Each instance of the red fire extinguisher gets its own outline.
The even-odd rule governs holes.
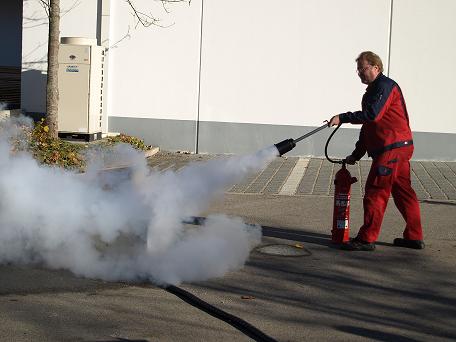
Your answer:
[[[341,126],[341,122],[334,131],[330,135],[327,140],[325,147],[325,156],[330,163],[342,164],[342,168],[336,173],[334,182],[335,186],[333,219],[332,238],[332,243],[343,243],[349,241],[349,227],[350,205],[350,196],[351,184],[357,182],[356,177],[352,177],[346,166],[346,160],[332,160],[328,155],[327,151],[329,143],[332,137]],[[296,145],[296,143],[312,135],[328,126],[326,124],[296,139],[287,139],[275,145],[280,155],[282,155],[293,149]]]
[[[350,207],[351,185],[357,181],[357,177],[352,177],[346,166],[344,159],[342,162],[342,168],[336,173],[334,181],[335,186],[333,216],[332,239],[332,243],[343,243],[349,241],[349,232],[350,226],[349,222],[350,216]]]
[[[329,136],[325,146],[325,156],[330,163],[342,164],[342,168],[336,173],[334,180],[335,187],[334,198],[333,218],[332,237],[332,242],[339,244],[347,242],[349,239],[349,232],[350,226],[349,222],[350,216],[350,207],[351,185],[357,181],[357,177],[352,177],[350,173],[346,167],[346,163],[345,159],[341,160],[332,160],[328,155],[327,151],[330,140],[337,130],[341,127],[340,123],[335,130]]]

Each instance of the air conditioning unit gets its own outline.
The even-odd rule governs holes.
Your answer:
[[[66,139],[90,141],[100,139],[106,122],[103,111],[104,48],[97,45],[96,39],[83,38],[77,37],[62,37],[59,52],[59,82],[58,80],[59,90],[58,133],[60,137]]]

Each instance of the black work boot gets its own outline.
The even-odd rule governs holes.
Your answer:
[[[356,237],[352,239],[348,242],[341,245],[341,249],[343,250],[352,251],[371,251],[375,250],[375,243],[370,243],[362,240]]]
[[[412,240],[401,238],[396,238],[395,240],[394,238],[393,244],[396,246],[409,248],[416,249],[424,249],[425,247],[425,245],[423,241],[421,240]]]

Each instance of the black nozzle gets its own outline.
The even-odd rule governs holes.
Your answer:
[[[280,142],[276,144],[275,145],[278,151],[280,156],[292,150],[296,145],[296,144],[293,139],[287,139],[285,140]]]

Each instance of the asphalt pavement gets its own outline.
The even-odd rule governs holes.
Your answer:
[[[224,197],[212,202],[209,209],[201,215],[221,213],[243,217],[246,222],[262,225],[263,242],[253,250],[244,268],[220,278],[202,282],[181,284],[179,288],[195,296],[202,302],[238,318],[260,331],[273,340],[284,341],[454,341],[456,337],[456,210],[455,195],[456,163],[412,161],[413,185],[420,199],[426,246],[425,250],[413,250],[392,246],[392,240],[402,234],[404,223],[392,200],[386,213],[376,250],[372,252],[344,252],[331,243],[331,234],[333,198],[332,177],[338,168],[322,159],[290,157],[274,159],[267,167],[240,183],[228,186]],[[4,341],[250,341],[248,333],[190,301],[183,300],[174,294],[152,284],[109,283],[97,280],[80,278],[65,271],[53,271],[30,265],[1,265],[0,270],[0,333]],[[190,162],[200,162],[219,157],[212,155],[193,155],[161,152],[149,158],[150,166],[162,171],[180,169]],[[351,236],[355,235],[362,220],[362,187],[370,163],[366,159],[349,170],[360,180],[354,187],[351,208]]]

